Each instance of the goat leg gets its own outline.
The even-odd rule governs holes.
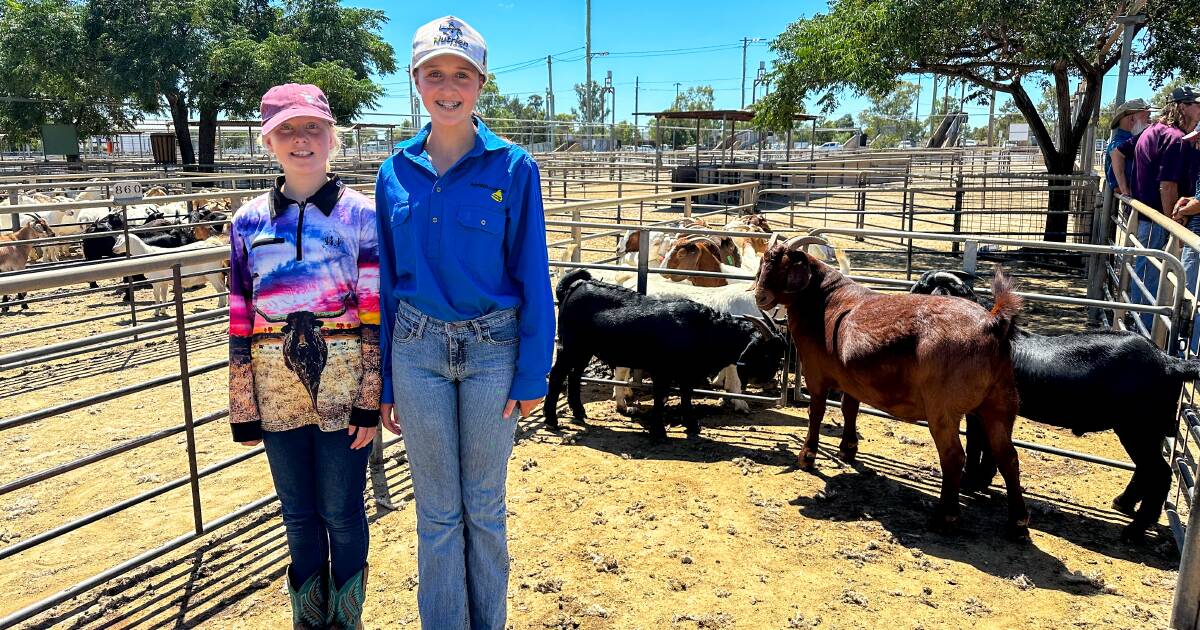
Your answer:
[[[1135,465],[1134,484],[1140,493],[1140,505],[1134,514],[1132,522],[1123,529],[1120,537],[1127,542],[1141,542],[1144,538],[1146,530],[1158,521],[1164,501],[1169,493],[1171,480],[1171,469],[1161,455],[1158,444],[1160,437],[1144,434],[1130,437],[1125,431],[1118,435]]]
[[[565,351],[560,351],[556,360],[553,365],[548,378],[548,389],[543,408],[543,416],[546,425],[554,429],[558,429],[557,404],[569,368],[568,355]]]
[[[581,391],[583,374],[587,361],[572,365],[568,373],[568,390],[567,394],[568,406],[577,422],[583,422],[586,418],[586,412],[581,399]]]
[[[844,420],[843,432],[839,448],[839,457],[846,462],[851,462],[855,460],[858,450],[858,437],[856,423],[859,410],[859,400],[847,394],[843,394],[842,409]]]
[[[981,493],[986,491],[996,473],[996,463],[991,454],[990,447],[985,447],[987,436],[983,428],[979,417],[975,414],[967,414],[966,419],[966,455],[965,472],[962,487],[964,493]]]
[[[646,421],[648,430],[652,439],[661,441],[666,439],[665,412],[666,401],[669,391],[669,380],[665,378],[661,374],[657,375],[652,374],[654,405]]]
[[[1009,514],[1005,533],[1011,539],[1021,541],[1030,539],[1028,527],[1030,516],[1023,499],[1023,490],[1020,482],[1018,454],[1012,443],[1012,422],[1015,417],[1012,413],[992,412],[984,412],[981,416],[980,421],[988,440],[992,456],[999,468],[1005,483]]]
[[[0,308],[0,313],[7,314],[9,310],[10,306],[6,304],[6,305]],[[11,297],[9,295],[5,294],[0,301],[7,303]]]
[[[804,446],[798,457],[798,467],[803,470],[811,470],[815,468],[815,462],[819,446],[819,440],[820,430],[826,406],[827,390],[823,388],[819,390],[814,388],[810,393],[809,421],[807,434]]]
[[[692,396],[693,394],[691,385],[686,383],[681,383],[680,389],[681,407],[681,413],[685,429],[689,436],[698,436],[700,431],[699,425],[695,410],[692,403]]]
[[[929,429],[938,451],[942,475],[942,484],[939,502],[929,523],[930,529],[944,533],[952,533],[958,529],[960,513],[958,496],[965,456],[958,435],[959,417],[944,416],[929,418]]]

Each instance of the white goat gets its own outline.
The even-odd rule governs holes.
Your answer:
[[[182,285],[185,289],[202,286],[207,283],[219,294],[218,301],[219,309],[227,306],[227,297],[223,294],[227,291],[222,268],[211,268],[198,265],[182,266]],[[130,234],[130,252],[135,256],[165,253],[174,253],[211,247],[229,247],[215,238],[196,242],[177,248],[161,248],[148,245],[135,234]],[[154,299],[157,306],[154,316],[162,316],[166,314],[165,304],[172,285],[172,271],[168,269],[148,271],[143,274],[153,283]],[[125,253],[125,235],[117,234],[113,249],[114,253]],[[207,272],[202,275],[186,276],[200,272]]]

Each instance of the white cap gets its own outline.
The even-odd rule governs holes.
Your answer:
[[[478,32],[462,20],[453,16],[446,16],[432,21],[420,27],[414,35],[411,63],[411,70],[415,71],[423,62],[435,56],[446,54],[458,56],[469,62],[487,79],[487,44]]]

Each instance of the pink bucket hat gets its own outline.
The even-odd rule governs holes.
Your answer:
[[[320,88],[314,85],[289,83],[273,87],[263,95],[260,108],[262,119],[262,134],[267,135],[279,125],[290,119],[303,116],[309,116],[321,119],[332,124],[336,121],[331,112],[328,100]]]

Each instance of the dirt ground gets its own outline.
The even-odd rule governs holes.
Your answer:
[[[701,437],[689,439],[677,428],[666,444],[652,444],[638,424],[616,413],[604,387],[586,387],[588,423],[567,423],[560,433],[542,428],[539,414],[522,423],[509,469],[510,627],[523,628],[876,628],[889,624],[905,628],[1147,628],[1167,626],[1177,555],[1169,531],[1161,522],[1143,547],[1117,541],[1126,518],[1107,507],[1130,473],[1022,450],[1022,475],[1033,516],[1031,544],[1010,543],[1001,534],[1004,488],[993,486],[992,496],[964,498],[964,531],[956,536],[933,535],[923,527],[940,485],[936,452],[925,429],[867,416],[860,423],[860,460],[850,466],[835,459],[841,419],[835,409],[827,414],[822,455],[814,473],[793,466],[808,420],[806,408],[756,405],[745,415],[706,400]],[[170,384],[1,432],[0,482],[7,483],[151,433],[168,432],[154,443],[0,497],[0,545],[7,546],[188,474],[179,384]],[[273,628],[287,625],[287,598],[281,589],[287,554],[277,506],[272,505],[83,594],[26,623],[32,627],[97,628]],[[0,563],[0,617],[193,530],[191,489],[186,485]],[[0,372],[0,414],[4,419],[180,371],[174,336]],[[383,472],[396,509],[382,508],[367,496],[372,540],[366,621],[367,628],[416,627],[415,524],[404,448],[398,442],[386,449]],[[200,481],[202,521],[211,521],[273,492],[265,460],[260,454]],[[125,308],[108,291],[34,306],[24,313],[0,318],[1,333]],[[1121,447],[1109,433],[1078,438],[1056,429],[1019,421],[1017,438],[1126,460]],[[200,470],[247,450],[231,441],[224,419],[216,416],[195,429]],[[226,407],[226,373],[222,367],[191,378],[194,415],[200,422]],[[225,325],[220,321],[187,334],[191,370],[226,358]],[[112,330],[111,321],[15,336],[25,348]],[[1035,305],[1029,314],[1038,330],[1082,327],[1082,312]],[[1078,292],[1072,279],[1028,279],[1038,291]],[[852,254],[852,261],[896,263],[900,249],[890,254]],[[572,198],[610,195],[616,191],[598,184]],[[216,305],[210,300],[189,305],[191,313]],[[828,217],[796,217],[798,225]],[[647,212],[647,220],[678,215]],[[612,248],[611,236],[595,248]]]

